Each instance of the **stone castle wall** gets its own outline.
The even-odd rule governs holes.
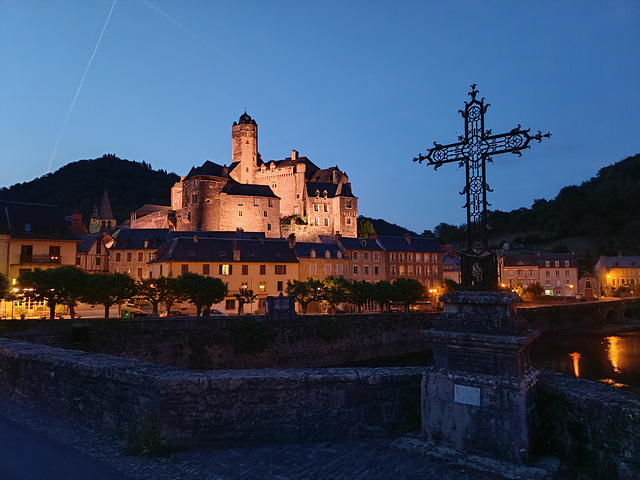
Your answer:
[[[39,345],[0,338],[0,394],[35,403],[62,415],[73,417],[120,435],[132,442],[143,437],[171,447],[187,447],[214,441],[239,440],[266,440],[277,443],[383,436],[418,427],[421,368],[387,368],[275,369],[235,371],[187,371],[145,362]]]

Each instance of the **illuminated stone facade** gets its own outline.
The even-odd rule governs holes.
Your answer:
[[[232,127],[232,164],[223,166],[207,161],[202,166],[194,168],[171,188],[171,208],[164,210],[148,205],[131,214],[131,228],[169,227],[177,230],[202,231],[231,231],[240,230],[265,233],[266,238],[288,237],[293,232],[300,241],[317,241],[320,235],[340,234],[344,237],[356,237],[358,206],[347,175],[336,167],[321,169],[294,150],[287,159],[263,162],[258,151],[257,123],[245,112]]]

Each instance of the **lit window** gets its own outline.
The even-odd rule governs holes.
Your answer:
[[[261,292],[265,292],[266,290],[266,282],[260,282],[259,287],[259,291]]]
[[[314,211],[317,211],[315,212],[319,211],[319,207],[318,204],[314,204]]]
[[[232,265],[228,264],[221,264],[219,270],[219,274],[222,275],[231,275],[232,271]]]

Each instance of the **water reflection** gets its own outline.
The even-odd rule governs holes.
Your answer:
[[[579,364],[579,360],[581,359],[581,355],[576,352],[574,352],[570,354],[570,356],[573,360],[573,365],[574,373],[575,377],[580,377]]]
[[[606,381],[614,386],[629,385],[636,388],[640,388],[640,332],[634,332],[608,336],[589,334],[577,334],[567,335],[566,332],[556,333],[551,332],[542,336],[535,343],[531,351],[533,363],[541,368],[545,368],[582,378]]]

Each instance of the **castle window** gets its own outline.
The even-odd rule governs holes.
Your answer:
[[[314,211],[317,211],[315,212],[319,211],[319,206],[318,204],[314,204]]]
[[[351,218],[349,217],[347,217],[346,222],[349,226],[351,223]]]
[[[399,268],[399,275],[403,275],[405,274],[405,270],[404,265],[400,265]]]
[[[404,261],[404,255],[405,254],[401,253],[399,255],[399,260],[400,262]]]
[[[369,261],[369,252],[363,252],[363,260],[365,261]]]
[[[268,216],[268,214],[266,210],[263,212],[263,216],[266,217]]]
[[[560,266],[560,262],[559,261],[555,261],[555,267],[559,267]]]
[[[144,253],[142,252],[138,252],[138,261],[140,262],[144,261]]]
[[[316,273],[316,265],[311,265],[310,268],[310,273],[313,275],[317,274]]]
[[[396,257],[395,258],[395,253],[391,253],[390,255],[390,259],[391,261],[395,261]]]
[[[370,274],[370,270],[369,266],[365,266],[364,269],[364,275],[368,276]]]
[[[329,225],[329,219],[325,218],[324,221],[324,225],[327,226]]]
[[[259,206],[259,198],[254,198],[253,201],[254,206]]]
[[[346,199],[346,208],[352,208],[352,200],[348,199],[347,201]]]
[[[343,266],[341,265],[337,265],[336,270],[337,275],[342,275],[343,273]]]
[[[314,220],[314,224],[317,225],[319,225],[319,219],[316,217]]]
[[[273,200],[274,199],[270,198],[268,200],[268,205],[269,207],[273,207]]]
[[[410,263],[412,261],[413,257],[414,256],[410,253],[408,253],[407,255],[407,259]]]
[[[569,267],[569,262],[567,259],[564,263],[565,268],[566,267]]]
[[[267,230],[270,231],[271,231],[271,224],[267,224]]]
[[[391,265],[390,270],[391,275],[395,275],[396,273],[396,267]]]
[[[375,261],[379,261],[379,252],[374,252],[373,256],[374,260]]]
[[[120,252],[116,252],[115,259],[116,262],[120,262],[121,260],[121,254]]]
[[[353,260],[356,261],[358,260],[358,252],[353,252]]]
[[[323,192],[323,197],[326,198],[327,198],[328,193],[325,189]]]
[[[242,212],[241,209],[238,213],[238,216],[242,216]]]
[[[326,204],[323,205],[324,208],[324,212],[328,212],[328,205]]]
[[[127,262],[132,262],[132,252],[127,252]]]
[[[315,191],[315,196],[318,197],[320,196],[320,191],[318,190]]]
[[[353,275],[358,275],[358,266],[353,266]]]
[[[192,194],[192,202],[193,204],[197,204],[198,202],[198,195],[196,194]]]
[[[379,276],[380,272],[379,274],[379,266],[374,266],[374,275]]]
[[[243,206],[243,198],[238,198],[238,206]]]
[[[331,273],[331,265],[325,265],[325,273],[326,275],[330,275]]]

